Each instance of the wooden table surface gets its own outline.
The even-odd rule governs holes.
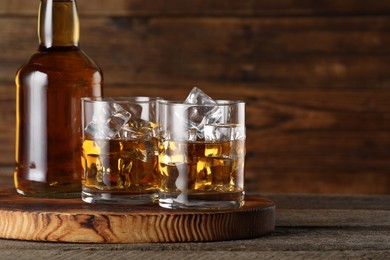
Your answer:
[[[390,259],[390,195],[380,196],[358,196],[275,194],[261,194],[275,202],[276,206],[276,230],[270,234],[255,239],[199,243],[158,243],[136,244],[89,244],[57,243],[22,241],[0,239],[0,259],[81,259],[160,259],[267,259],[271,258],[281,259],[314,259],[343,259],[347,258],[360,259]]]

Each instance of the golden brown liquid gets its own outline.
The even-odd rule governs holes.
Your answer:
[[[126,140],[84,140],[83,145],[83,166],[84,170],[83,181],[83,190],[91,193],[95,193],[111,191],[123,194],[136,194],[155,193],[159,187],[160,179],[157,160],[157,138],[146,136],[140,136],[136,139]]]
[[[235,140],[233,141],[209,142],[179,142],[167,141],[162,144],[159,160],[160,168],[162,176],[161,193],[167,192],[170,193],[182,192],[191,193],[228,192],[243,192],[245,144],[245,140]]]
[[[81,174],[82,174],[80,145],[81,133],[81,109],[80,98],[85,96],[98,97],[102,95],[103,76],[99,67],[78,48],[78,20],[73,1],[53,3],[53,16],[46,16],[51,10],[46,10],[49,6],[49,1],[42,1],[40,20],[40,48],[16,74],[17,123],[16,130],[16,154],[15,185],[18,192],[25,195],[45,197],[65,197],[79,195],[81,191]]]

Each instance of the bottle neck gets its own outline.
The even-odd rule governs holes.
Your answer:
[[[76,0],[41,0],[39,11],[38,33],[40,48],[63,47],[79,46],[79,40],[80,28],[77,10]]]

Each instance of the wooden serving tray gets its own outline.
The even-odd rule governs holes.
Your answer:
[[[108,243],[178,242],[213,241],[251,238],[260,236],[275,229],[275,207],[273,202],[259,196],[246,196],[245,206],[239,209],[208,211],[186,210],[174,210],[164,209],[156,205],[143,205],[139,206],[90,204],[84,202],[80,199],[45,199],[24,197],[18,194],[12,189],[0,190],[0,238],[39,241],[69,242]]]

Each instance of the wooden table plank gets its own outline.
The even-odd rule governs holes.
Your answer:
[[[351,251],[347,250],[325,251],[272,251],[250,252],[214,251],[216,252],[192,251],[119,251],[104,251],[104,252],[92,250],[64,251],[55,250],[49,251],[35,250],[31,250],[26,253],[25,251],[13,250],[8,250],[5,252],[0,252],[0,257],[4,260],[20,259],[21,260],[30,260],[31,256],[42,259],[58,259],[56,260],[83,259],[105,260],[126,259],[170,260],[175,259],[243,259],[247,260],[262,259],[343,259],[388,259],[390,255],[389,251],[376,251],[366,250]]]
[[[270,234],[259,238],[244,240],[196,243],[155,243],[133,244],[88,244],[36,242],[5,240],[0,240],[0,259],[26,259],[30,256],[64,259],[84,257],[88,259],[121,259],[125,257],[144,257],[148,259],[175,259],[187,257],[205,259],[226,259],[226,257],[232,257],[240,259],[275,258],[297,259],[316,258],[327,259],[362,258],[385,259],[390,257],[390,196],[346,196],[294,195],[268,194],[267,196],[275,200],[277,208],[276,230]]]
[[[26,250],[61,250],[65,251],[74,250],[90,250],[103,251],[107,250],[140,251],[204,251],[208,252],[223,251],[243,251],[252,252],[275,251],[325,251],[348,250],[360,250],[369,248],[373,251],[378,250],[390,250],[390,229],[384,230],[381,228],[345,228],[339,227],[331,228],[309,227],[304,228],[296,227],[278,227],[275,231],[264,237],[246,240],[238,240],[214,242],[190,243],[153,243],[131,244],[85,244],[63,243],[33,242],[25,241],[8,240],[0,239],[0,246],[1,252],[5,249]]]

